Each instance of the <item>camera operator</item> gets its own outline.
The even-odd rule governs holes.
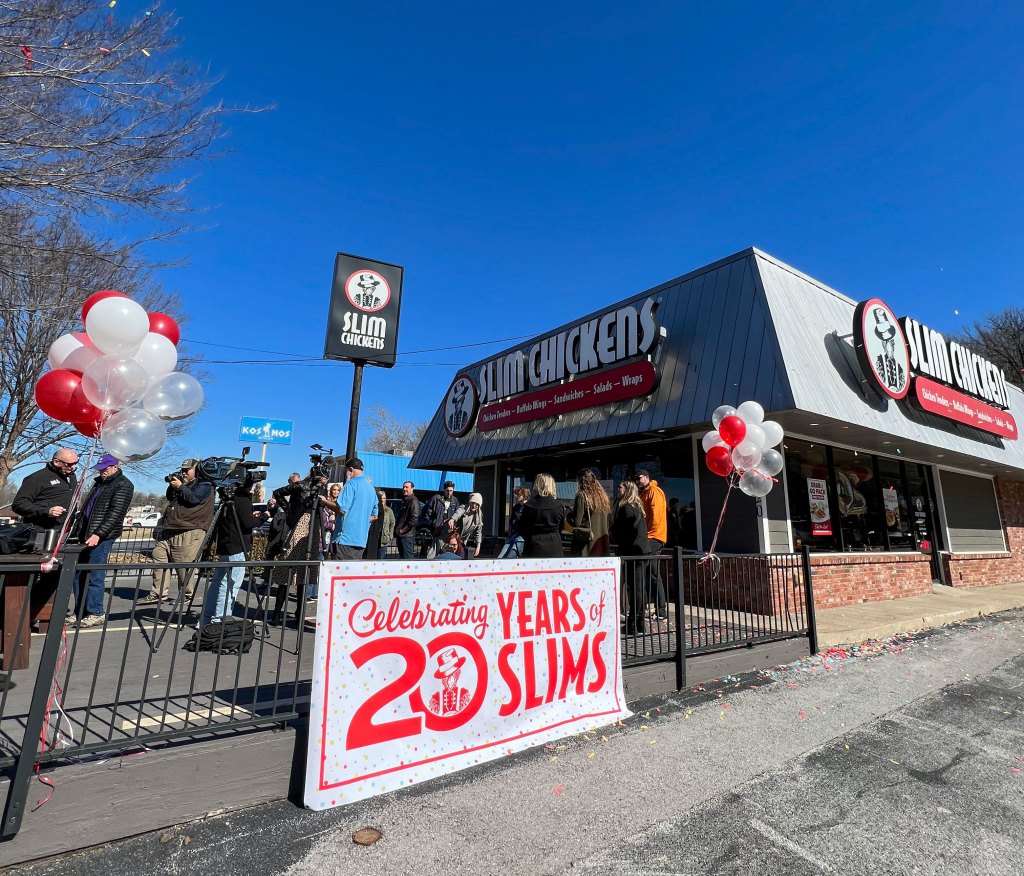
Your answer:
[[[199,460],[186,458],[181,465],[181,470],[165,477],[169,485],[165,493],[169,504],[165,510],[161,525],[162,532],[152,551],[152,558],[155,564],[176,563],[191,563],[196,560],[206,533],[213,522],[215,498],[213,484],[206,479],[197,479],[196,472]],[[154,569],[152,590],[147,597],[139,600],[139,604],[152,604],[171,600],[168,581],[169,569]],[[197,576],[186,576],[188,569],[177,569],[179,589],[183,590],[186,599],[191,599],[196,586]]]
[[[255,523],[252,498],[251,483],[248,478],[244,483],[232,488],[221,487],[222,503],[216,531],[218,563],[244,562],[252,549],[252,533]],[[214,571],[206,596],[199,628],[210,623],[219,623],[221,618],[232,615],[234,603],[243,582],[245,571],[245,566],[218,566]]]
[[[314,551],[319,554],[321,536],[319,514],[313,515],[312,510],[316,506],[318,497],[327,483],[327,478],[315,464],[308,477],[302,480],[297,472],[290,475],[288,483],[272,493],[278,504],[287,503],[286,517],[290,531],[281,558],[285,563],[310,559],[310,527],[313,526],[312,543]],[[272,581],[276,588],[275,608],[269,622],[273,625],[281,625],[289,588],[301,577],[306,580],[310,572],[304,567],[294,566],[279,566],[272,571]],[[304,594],[297,593],[296,621],[302,622]],[[329,507],[334,504],[325,497],[321,497]]]

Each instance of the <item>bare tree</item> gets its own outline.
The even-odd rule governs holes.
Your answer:
[[[27,210],[0,210],[0,488],[20,466],[48,457],[56,445],[72,437],[84,441],[71,425],[40,416],[34,397],[35,386],[46,365],[49,347],[56,338],[80,327],[80,311],[85,300],[98,289],[116,288],[138,299],[148,309],[174,313],[179,309],[175,297],[164,293],[153,283],[148,270],[133,257],[133,248],[90,238],[67,216],[40,227]]]
[[[367,424],[375,430],[369,441],[365,445],[366,450],[398,455],[414,451],[422,439],[428,424],[405,421],[398,418],[381,405],[376,405],[367,419]]]
[[[1017,386],[1024,386],[1024,308],[1010,307],[999,313],[987,316],[982,322],[975,322],[971,328],[965,326],[961,337],[955,340],[984,357],[1003,370],[1008,381]]]
[[[24,199],[52,213],[55,209],[89,213],[133,209],[164,217],[187,207],[183,194],[188,179],[176,176],[182,166],[207,153],[219,133],[224,106],[205,102],[212,84],[200,75],[200,67],[176,53],[175,18],[156,6],[132,18],[93,0],[0,0],[0,199]]]

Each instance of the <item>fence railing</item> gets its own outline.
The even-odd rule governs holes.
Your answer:
[[[809,653],[817,652],[810,562],[806,550],[803,554],[716,555],[709,557],[685,554],[678,548],[655,557],[622,557],[621,610],[624,666],[671,660],[678,662],[679,687],[685,686],[685,659],[703,654],[790,639],[808,638]]]
[[[38,563],[0,564],[0,598],[4,607],[4,675],[0,675],[0,767],[9,779],[0,838],[11,839],[20,826],[33,773],[48,764],[68,762],[193,738],[287,724],[306,715],[313,671],[313,642],[319,561],[277,561],[157,563],[147,560],[152,536],[141,532],[136,539],[119,539],[105,564],[77,563],[80,548],[67,548],[58,571],[41,575]],[[723,556],[707,560],[677,550],[658,556],[621,558],[621,613],[623,666],[674,660],[678,687],[684,687],[687,657],[788,638],[807,637],[816,651],[809,558],[805,555]],[[185,649],[201,627],[207,603],[213,618],[225,614],[253,624],[249,650],[227,653]],[[90,574],[101,576],[103,614],[65,624],[65,614],[76,605],[76,588],[85,588]],[[147,596],[166,585],[169,601],[150,602]],[[29,635],[33,617],[48,627],[42,637]]]

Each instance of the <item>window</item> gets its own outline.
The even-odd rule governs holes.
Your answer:
[[[784,444],[788,492],[794,548],[798,550],[806,543],[812,551],[906,551],[918,549],[922,540],[929,546],[935,534],[933,510],[928,498],[927,470],[925,466],[788,438]]]

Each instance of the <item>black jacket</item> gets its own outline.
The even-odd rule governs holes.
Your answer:
[[[289,533],[287,521],[286,509],[282,504],[278,503],[276,512],[272,518],[267,536],[266,559],[273,559],[279,555],[285,546]]]
[[[423,509],[420,520],[420,525],[429,527],[434,534],[440,536],[448,532],[447,522],[454,517],[460,506],[458,498],[453,493],[448,509],[445,509],[443,495],[439,493],[433,496]]]
[[[561,502],[557,498],[543,496],[532,496],[524,507],[519,524],[519,533],[524,539],[524,557],[564,557],[562,544],[561,535],[567,513]]]
[[[57,470],[49,462],[45,468],[27,476],[22,483],[12,504],[12,509],[24,523],[29,523],[44,529],[59,528],[63,523],[67,513],[56,518],[48,516],[48,510],[57,505],[70,509],[73,493],[78,482],[74,472],[67,474]]]
[[[396,522],[396,534],[400,536],[407,536],[414,533],[420,516],[420,501],[414,494],[403,499],[403,506]]]
[[[83,507],[88,508],[91,501],[95,500],[87,516],[83,515],[79,528],[79,537],[83,541],[92,535],[97,535],[101,541],[117,538],[122,532],[124,518],[131,504],[134,493],[134,484],[118,469],[114,475],[109,478],[97,477]]]
[[[222,507],[217,526],[217,555],[226,555],[244,553],[248,555],[252,548],[252,533],[254,526],[253,505],[251,496],[236,494],[230,501],[234,509],[233,515],[231,506]]]
[[[646,520],[636,505],[628,504],[620,504],[616,509],[610,531],[611,540],[616,545],[616,555],[621,556],[633,556],[646,555],[652,551],[647,537],[647,525]]]
[[[272,495],[279,505],[285,507],[287,524],[289,529],[294,529],[304,513],[312,510],[316,493],[312,490],[309,480],[290,483],[274,490]]]

